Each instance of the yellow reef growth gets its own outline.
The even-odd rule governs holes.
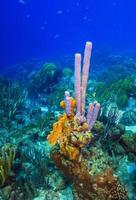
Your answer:
[[[56,145],[54,144],[58,143],[60,147],[60,152],[64,155],[70,160],[78,160],[81,155],[81,148],[87,144],[89,144],[92,138],[93,137],[91,132],[89,131],[88,130],[88,124],[85,122],[81,125],[78,121],[76,117],[74,115],[75,100],[72,98],[71,99],[71,115],[69,116],[65,113],[61,116],[59,116],[58,121],[53,125],[53,129],[48,136],[48,140],[51,145]],[[66,108],[65,102],[63,101],[61,101],[60,105],[62,108]]]

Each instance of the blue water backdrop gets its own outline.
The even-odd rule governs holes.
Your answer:
[[[135,11],[136,5],[136,1],[134,0],[82,0],[37,0],[2,0],[0,7],[0,67],[2,68],[8,65],[14,64],[27,59],[38,57],[49,58],[53,59],[59,56],[70,55],[77,51],[82,51],[86,40],[91,40],[94,45],[94,52],[101,48],[103,51],[107,51],[135,56],[136,52],[135,48],[136,44],[136,25],[135,21],[136,15]]]

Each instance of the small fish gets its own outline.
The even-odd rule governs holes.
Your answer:
[[[22,0],[18,0],[18,2],[22,4],[26,4],[26,1]]]
[[[62,12],[60,9],[58,12],[57,10],[57,14],[60,14],[58,15],[62,14]]]
[[[47,21],[44,21],[44,25],[47,25]]]
[[[89,18],[86,16],[84,16],[83,19],[86,20]]]
[[[56,39],[60,37],[59,33],[58,35],[57,33],[54,37],[54,39]]]
[[[30,18],[32,16],[29,14],[25,16],[27,17],[25,18]]]
[[[41,26],[41,30],[45,30],[45,27],[43,26]]]
[[[78,1],[76,4],[77,7],[80,5]]]

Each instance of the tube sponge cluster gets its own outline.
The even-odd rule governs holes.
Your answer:
[[[77,53],[75,55],[75,90],[76,108],[76,116],[79,120],[81,123],[85,121],[86,121],[85,114],[85,101],[87,85],[87,80],[88,80],[90,64],[92,49],[92,43],[90,42],[86,42],[84,53],[83,64],[82,70],[81,67],[81,63],[82,59],[81,58],[81,54]],[[100,104],[97,103],[97,102],[93,103],[95,104],[91,103],[88,108],[87,121],[90,130],[91,130],[95,122],[100,108]]]
[[[90,61],[92,49],[92,44],[91,42],[87,42],[85,47],[83,63],[82,76],[81,73],[81,54],[75,54],[75,84],[74,82],[75,88],[75,99],[71,97],[69,92],[67,91],[65,92],[65,96],[64,100],[60,102],[60,106],[65,109],[65,113],[61,116],[59,117],[57,122],[53,124],[53,129],[48,136],[48,140],[50,144],[54,145],[58,143],[60,147],[60,151],[70,160],[76,160],[80,159],[81,155],[81,148],[86,145],[90,143],[93,137],[91,130],[95,124],[100,107],[100,106],[101,105],[96,102],[89,105],[87,116],[86,120],[85,113],[85,99],[86,95],[87,83],[89,73]],[[75,106],[76,108],[76,114],[75,111]]]

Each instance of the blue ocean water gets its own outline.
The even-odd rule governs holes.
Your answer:
[[[41,0],[37,1],[29,0],[7,0],[1,2],[0,11],[0,66],[2,67],[28,59],[36,57],[48,57],[50,58],[62,55],[69,55],[77,51],[83,50],[83,45],[85,41],[90,40],[93,42],[95,50],[99,48],[118,53],[127,53],[135,55],[136,36],[135,13],[136,2],[133,0],[130,1],[126,0],[107,0],[103,1],[99,0],[94,1],[92,0],[71,0],[67,1],[57,0],[47,1]]]

